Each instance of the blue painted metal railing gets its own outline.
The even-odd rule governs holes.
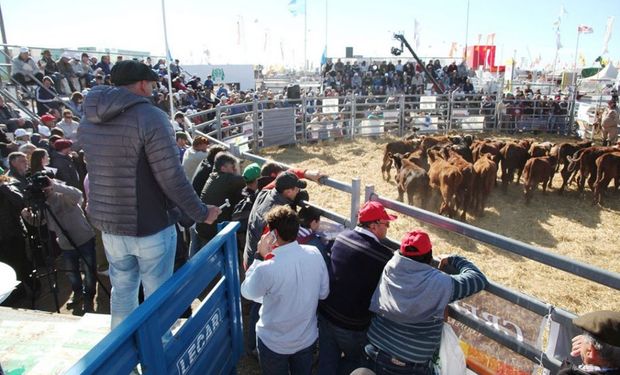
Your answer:
[[[129,374],[139,363],[143,374],[227,374],[236,372],[236,364],[243,350],[239,271],[236,237],[239,222],[225,224],[216,236],[124,321],[72,367],[66,374]],[[171,338],[168,331],[187,308],[208,286],[212,286],[209,294],[194,313]]]

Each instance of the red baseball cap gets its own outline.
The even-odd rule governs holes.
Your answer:
[[[49,114],[44,114],[44,115],[40,117],[41,121],[46,122],[51,121],[55,121],[56,119],[53,115]]]
[[[382,204],[378,202],[374,201],[368,201],[360,209],[358,214],[359,218],[359,222],[363,223],[366,222],[372,222],[381,220],[385,220],[392,221],[397,219],[397,216],[388,214]]]
[[[420,256],[429,253],[432,249],[431,241],[427,233],[423,231],[419,230],[415,230],[409,232],[405,234],[401,241],[400,249],[400,253],[405,256]],[[415,250],[410,249],[414,248]]]

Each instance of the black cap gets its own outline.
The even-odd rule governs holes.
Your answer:
[[[620,347],[620,312],[608,311],[595,311],[576,318],[573,320],[573,324],[587,332],[597,339],[609,345]]]
[[[293,173],[289,171],[281,172],[277,177],[275,181],[275,187],[278,192],[281,192],[287,189],[297,187],[301,189],[305,188],[307,186],[306,182],[301,180]]]
[[[145,64],[132,60],[119,61],[112,67],[111,74],[111,82],[117,86],[122,86],[145,80],[148,81],[158,81],[158,75]]]

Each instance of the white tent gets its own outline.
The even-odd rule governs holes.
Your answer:
[[[607,80],[611,81],[615,80],[618,75],[618,70],[611,62],[595,75],[584,79],[585,81]]]

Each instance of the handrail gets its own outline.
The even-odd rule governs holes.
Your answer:
[[[367,199],[378,201],[386,207],[402,213],[441,229],[456,233],[522,256],[544,264],[620,291],[620,274],[582,263],[548,252],[533,246],[474,226],[441,216],[431,212],[382,197],[371,191]]]

